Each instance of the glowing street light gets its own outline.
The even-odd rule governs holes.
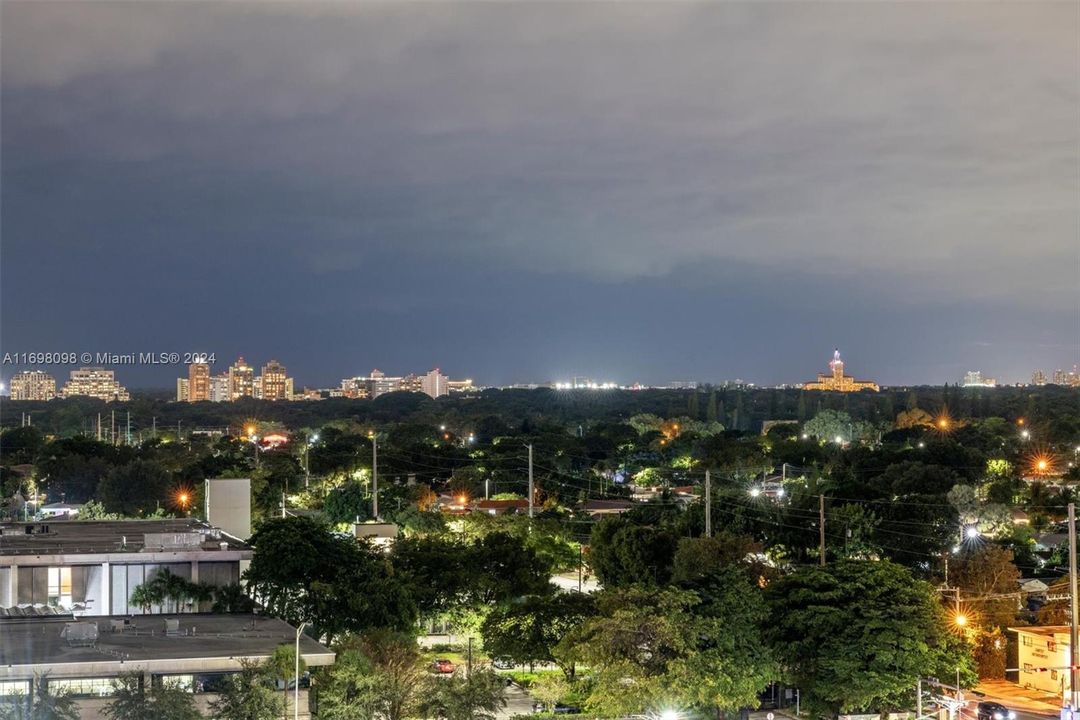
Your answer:
[[[1029,430],[1025,429],[1023,430],[1022,430],[1020,434],[1023,439],[1026,440],[1030,438],[1030,434]]]
[[[749,493],[751,497],[756,498],[761,494],[761,490],[759,488],[755,487],[750,489]]]
[[[843,437],[839,435],[837,435],[834,439],[835,443],[839,445],[843,444]]]
[[[966,527],[964,533],[965,537],[970,540],[976,539],[981,535],[977,527],[973,525]]]
[[[961,613],[957,613],[954,618],[954,624],[958,627],[963,627],[967,625],[968,620],[966,616]]]

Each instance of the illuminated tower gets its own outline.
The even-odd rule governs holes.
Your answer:
[[[254,369],[248,365],[241,355],[234,365],[230,367],[228,372],[229,382],[229,394],[231,400],[235,400],[241,397],[254,397]]]
[[[208,401],[210,398],[210,368],[208,363],[202,362],[197,362],[189,365],[188,390],[186,399],[190,402]]]

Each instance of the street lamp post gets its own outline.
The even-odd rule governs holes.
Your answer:
[[[377,521],[379,517],[378,500],[378,480],[377,457],[377,435],[373,430],[370,434],[373,444],[372,480],[373,508],[372,506],[373,518]]]
[[[303,621],[297,629],[296,636],[295,653],[294,658],[295,662],[294,685],[294,720],[298,720],[299,716],[299,674],[300,652],[299,648],[301,635],[303,630],[309,623]]]

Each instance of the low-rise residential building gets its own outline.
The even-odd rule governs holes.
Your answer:
[[[279,619],[249,615],[194,614],[169,617],[142,617],[114,616],[75,621],[70,616],[0,617],[0,696],[30,695],[36,683],[45,683],[50,690],[66,692],[76,701],[82,720],[99,720],[113,693],[113,682],[122,676],[138,675],[144,686],[169,681],[194,694],[197,707],[205,713],[228,676],[241,670],[244,663],[265,662],[280,644],[295,645],[297,630]],[[300,656],[308,668],[331,665],[335,658],[334,653],[310,637],[300,635]],[[288,717],[311,718],[306,679],[300,678],[298,712],[293,712],[293,692],[288,692]]]
[[[475,503],[475,509],[481,512],[494,516],[508,514],[527,514],[529,504],[527,499],[522,498],[520,499],[511,499],[495,500],[489,499],[481,500]]]
[[[1056,626],[1037,626],[1009,628],[1009,632],[1018,633],[1018,683],[1024,687],[1056,694],[1065,699],[1069,690],[1069,673],[1067,669],[1069,662],[1069,627],[1065,625]]]
[[[160,520],[88,521],[66,520],[0,523],[0,608],[55,608],[82,616],[157,614],[165,609],[159,606],[143,608],[130,601],[133,590],[165,569],[189,581],[214,586],[236,584],[252,555],[252,549],[241,541],[205,523],[192,519]],[[189,604],[179,609],[192,613],[200,608]]]

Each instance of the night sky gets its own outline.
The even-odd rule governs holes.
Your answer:
[[[1011,382],[1080,361],[1080,9],[1078,3],[397,3],[393,4],[25,3],[2,3],[2,245],[0,251],[0,351],[213,351],[220,372],[240,353],[259,367],[272,357],[284,362],[301,386],[326,386],[377,367],[395,375],[438,367],[482,383],[543,382],[578,375],[627,383],[735,379],[767,384],[811,380],[839,346],[853,375],[889,384],[957,382],[970,369]],[[117,368],[129,387],[170,386],[181,370]]]

